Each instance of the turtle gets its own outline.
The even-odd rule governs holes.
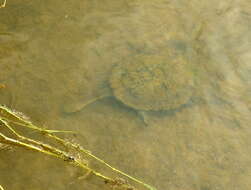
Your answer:
[[[139,112],[145,122],[144,113],[148,111],[161,111],[178,109],[189,102],[194,92],[194,85],[193,74],[190,63],[181,56],[173,57],[167,52],[163,54],[151,55],[141,55],[128,59],[125,62],[116,64],[111,70],[111,74],[108,81],[108,86],[109,90],[108,93],[90,100],[90,101],[81,103],[75,102],[67,105],[63,110],[68,113],[73,113],[81,110],[88,105],[110,95],[121,102],[126,106]]]
[[[165,22],[164,26],[155,29],[151,28],[152,24],[146,21],[146,25],[137,25],[135,28],[139,31],[146,32],[136,38],[133,36],[132,40],[128,40],[131,36],[131,29],[128,35],[124,29],[122,33],[127,41],[123,41],[120,33],[121,31],[106,35],[96,40],[87,50],[88,51],[101,48],[101,52],[105,55],[103,59],[110,62],[117,61],[112,68],[109,78],[105,81],[108,91],[107,93],[85,102],[74,101],[69,104],[64,105],[64,112],[69,113],[74,113],[79,111],[91,104],[107,96],[111,96],[128,107],[136,111],[145,120],[144,113],[153,112],[157,113],[162,112],[177,111],[195,102],[200,101],[200,95],[197,90],[196,84],[198,84],[198,69],[202,64],[198,63],[197,55],[199,51],[200,38],[206,26],[204,22],[199,22],[191,26],[182,22],[182,19],[178,22],[180,17],[174,13],[175,16],[170,16]],[[173,19],[179,19],[174,22]],[[181,25],[176,23],[184,23]],[[119,60],[116,59],[118,56]]]

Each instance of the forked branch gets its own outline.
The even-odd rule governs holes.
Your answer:
[[[88,150],[84,149],[82,146],[73,143],[57,136],[56,133],[61,132],[72,132],[70,131],[64,131],[50,130],[39,127],[35,125],[26,117],[21,113],[10,109],[4,106],[0,105],[0,139],[0,143],[5,144],[11,146],[20,147],[32,151],[38,152],[58,158],[83,169],[86,171],[86,175],[92,173],[97,177],[101,179],[107,184],[113,187],[120,187],[120,189],[129,190],[136,190],[136,188],[129,184],[126,180],[119,178],[115,178],[115,179],[108,177],[89,167],[86,160],[79,156],[77,157],[69,152],[76,152],[80,155],[84,155],[99,162],[103,165],[109,168],[115,172],[129,179],[134,182],[139,184],[143,186],[149,190],[156,190],[155,188],[113,167],[109,164],[103,160],[94,155]],[[18,132],[13,128],[13,124],[16,127],[24,127],[39,132],[41,135],[46,136],[50,139],[55,141],[66,148],[65,150],[41,141],[27,137],[26,137]],[[13,137],[9,137],[2,133],[1,132],[1,127],[4,127],[11,132]],[[4,190],[3,189],[0,185],[0,190]]]

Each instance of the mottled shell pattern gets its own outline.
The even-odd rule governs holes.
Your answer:
[[[188,102],[193,93],[193,75],[187,61],[180,57],[171,59],[169,56],[157,55],[140,55],[124,63],[115,66],[110,77],[110,86],[112,89],[115,97],[126,105],[137,110],[155,111],[175,109]]]

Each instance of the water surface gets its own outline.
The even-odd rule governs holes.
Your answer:
[[[134,0],[92,0],[64,2],[58,0],[30,1],[10,1],[5,8],[0,9],[0,83],[6,86],[0,89],[0,103],[21,111],[32,118],[35,122],[53,129],[73,130],[79,133],[74,140],[116,167],[154,186],[159,190],[245,190],[251,188],[251,152],[250,148],[251,98],[251,6],[248,0],[201,1],[197,0],[188,1],[182,0],[175,1],[161,0],[142,1]],[[170,50],[174,51],[178,56],[185,57],[194,69],[193,77],[196,82],[196,100],[180,109],[163,112],[150,112],[147,116],[148,126],[144,125],[136,110],[124,105],[113,97],[108,97],[98,100],[75,113],[64,113],[64,107],[72,102],[87,102],[106,93],[108,80],[114,65],[126,63],[138,55],[154,56]],[[32,189],[36,190],[53,189],[63,190],[70,189],[104,189],[103,185],[90,176],[85,180],[77,180],[83,174],[73,167],[51,158],[17,149],[13,152],[0,151],[0,183],[7,189]],[[115,174],[99,166],[92,166],[108,175]]]

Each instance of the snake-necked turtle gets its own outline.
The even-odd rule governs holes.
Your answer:
[[[191,70],[191,65],[181,57],[171,58],[165,54],[160,55],[141,55],[127,60],[127,62],[116,65],[112,70],[108,84],[110,89],[109,93],[86,102],[74,102],[65,106],[64,111],[70,113],[79,111],[88,105],[106,96],[112,96],[127,106],[138,111],[152,111],[171,110],[176,109],[187,103],[190,100],[193,93],[193,74]]]

